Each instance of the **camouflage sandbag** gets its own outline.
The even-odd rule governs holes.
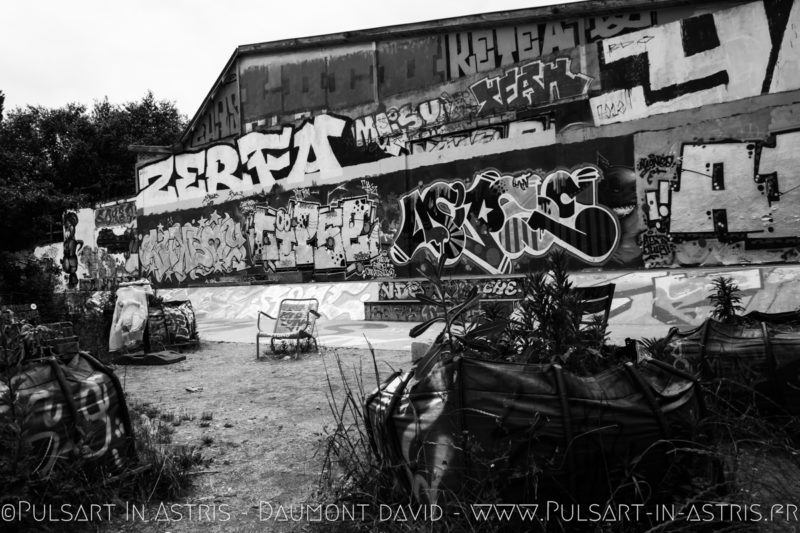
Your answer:
[[[16,406],[24,415],[23,428],[25,442],[30,446],[34,461],[34,472],[43,476],[48,474],[59,460],[73,461],[76,457],[94,462],[111,472],[122,469],[134,455],[133,433],[121,385],[114,373],[86,352],[79,352],[65,364],[53,358],[24,366],[12,379],[18,394]],[[10,415],[10,407],[4,403],[0,408],[0,419],[6,420]],[[0,382],[0,397],[8,392],[8,385]]]
[[[630,471],[653,493],[675,460],[673,440],[693,439],[701,413],[701,395],[692,378],[659,361],[622,365],[591,377],[580,377],[563,370],[557,365],[530,365],[494,362],[450,355],[439,344],[409,373],[392,375],[364,402],[373,451],[388,465],[392,465],[397,478],[419,502],[428,503],[446,501],[450,492],[462,496],[487,478],[499,479],[502,501],[563,500],[577,502],[604,502],[612,491],[630,480]]]
[[[672,327],[665,341],[665,353],[673,364],[704,379],[722,378],[755,390],[762,397],[782,406],[795,415],[800,411],[800,313],[794,312],[772,314],[752,312],[735,322],[726,323],[708,319],[699,327],[684,331]]]

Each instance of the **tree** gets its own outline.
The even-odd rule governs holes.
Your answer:
[[[13,109],[0,124],[0,224],[6,232],[0,242],[0,250],[21,250],[49,240],[52,228],[61,226],[61,215],[65,209],[91,205],[97,202],[133,195],[135,191],[134,172],[136,156],[127,149],[130,144],[164,145],[173,143],[184,129],[185,119],[178,111],[173,102],[156,100],[150,91],[141,100],[120,105],[110,104],[107,99],[95,103],[90,113],[84,105],[72,103],[60,108],[50,109],[39,106]]]
[[[38,106],[12,110],[0,125],[0,225],[5,230],[4,238],[0,240],[0,250],[16,250],[31,248],[51,233],[51,228],[60,226],[61,211],[75,206],[84,199],[73,192],[69,177],[78,165],[81,155],[86,156],[78,136],[87,132],[87,124],[81,124],[81,115],[83,111],[79,106],[72,105],[52,111]],[[78,155],[72,157],[78,144]]]
[[[107,99],[95,103],[92,113],[92,119],[97,129],[96,146],[99,163],[100,188],[96,194],[105,199],[135,194],[135,181],[134,170],[137,156],[128,150],[130,144],[151,145],[172,145],[178,138],[186,125],[186,118],[180,114],[173,102],[162,100],[158,102],[149,90],[140,101],[130,102],[120,106],[110,104]]]

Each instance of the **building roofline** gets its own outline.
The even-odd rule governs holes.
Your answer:
[[[136,153],[145,153],[172,154],[177,153],[181,148],[180,144],[170,145],[144,145],[132,144],[127,147],[128,151]]]
[[[434,31],[462,31],[491,24],[511,24],[531,21],[544,22],[590,15],[601,15],[605,13],[619,13],[652,9],[661,9],[701,3],[741,3],[741,1],[721,0],[717,2],[709,0],[637,0],[586,0],[567,4],[559,4],[462,16],[343,32],[241,45],[236,48],[210,90],[180,136],[179,143],[185,144],[210,102],[215,96],[218,89],[229,75],[230,68],[235,65],[239,56],[243,56],[359,43],[396,38],[412,37]]]
[[[490,24],[511,24],[526,21],[546,22],[552,20],[568,19],[588,14],[596,15],[611,12],[617,13],[701,3],[709,3],[713,0],[698,2],[698,0],[586,0],[580,2],[494,12],[365,29],[251,44],[238,46],[237,50],[240,55],[291,50],[343,44],[348,44],[401,37],[410,37],[428,33],[432,30],[460,31]]]

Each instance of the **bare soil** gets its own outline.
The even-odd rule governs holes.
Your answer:
[[[157,408],[163,413],[174,413],[172,441],[174,445],[198,446],[205,463],[193,470],[193,487],[183,498],[172,502],[153,501],[140,513],[118,516],[110,526],[113,531],[158,531],[181,532],[210,531],[287,531],[298,525],[274,520],[278,507],[304,503],[315,493],[321,468],[326,431],[333,423],[328,401],[330,395],[327,374],[331,377],[334,393],[340,399],[342,390],[337,361],[337,355],[349,377],[360,373],[368,391],[376,386],[372,357],[367,349],[321,348],[320,353],[303,354],[296,360],[264,358],[256,361],[254,344],[204,342],[199,351],[186,353],[186,361],[164,366],[118,366],[116,371],[123,384],[129,405],[145,403]],[[410,368],[410,352],[375,350],[379,373],[385,378],[393,369]],[[273,517],[268,520],[270,509],[264,501],[273,507]]]

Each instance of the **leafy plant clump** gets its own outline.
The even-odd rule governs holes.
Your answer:
[[[7,304],[36,304],[38,313],[43,322],[54,322],[60,320],[65,303],[65,295],[58,290],[62,271],[58,264],[51,258],[37,258],[31,253],[26,252],[12,253],[0,251],[0,303]]]
[[[439,315],[413,328],[410,335],[415,338],[437,323],[444,322],[444,329],[436,341],[446,345],[452,352],[485,359],[531,364],[560,364],[566,369],[581,375],[590,375],[612,367],[629,357],[626,351],[608,346],[605,319],[600,315],[593,315],[587,320],[583,301],[569,278],[566,253],[558,250],[548,256],[544,269],[527,275],[521,280],[523,296],[518,306],[510,315],[496,306],[489,306],[481,312],[475,311],[480,301],[475,287],[459,302],[447,290],[443,279],[444,255],[432,272],[420,271],[430,282],[434,293],[434,298],[421,293],[415,298],[440,309]]]

